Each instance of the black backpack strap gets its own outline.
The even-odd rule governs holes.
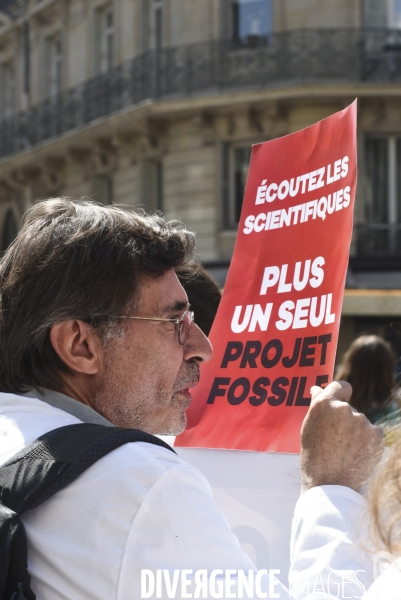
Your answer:
[[[36,600],[29,584],[29,576],[27,570],[27,555],[25,530],[19,516],[27,510],[35,508],[74,480],[89,467],[108,453],[126,443],[142,441],[163,447],[175,452],[170,446],[155,436],[139,430],[110,427],[93,424],[74,424],[55,429],[40,437],[10,459],[0,467],[0,555],[2,559],[2,567],[0,571],[0,600]]]
[[[30,587],[30,580],[27,568],[27,545],[25,529],[19,516],[9,508],[0,503],[0,553],[2,564],[0,570],[0,596],[1,600],[35,600],[35,596]]]

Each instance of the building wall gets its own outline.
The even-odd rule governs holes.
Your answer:
[[[207,41],[219,38],[220,34],[219,18],[220,20],[219,0],[204,0],[201,2],[193,2],[193,0],[169,0],[166,7],[166,36],[165,41],[167,45],[186,44]]]
[[[369,88],[365,83],[335,82],[329,85],[321,72],[321,81],[283,82],[274,86],[267,75],[255,88],[210,90],[205,94],[200,90],[185,98],[153,99],[113,114],[0,160],[0,235],[7,212],[11,206],[17,221],[30,203],[43,198],[61,194],[73,197],[93,197],[97,200],[153,210],[162,210],[168,219],[180,219],[197,233],[197,249],[203,262],[227,263],[231,257],[236,235],[235,223],[229,222],[228,212],[232,211],[235,161],[241,152],[246,156],[251,145],[299,130],[343,108],[359,94],[358,139],[359,175],[354,221],[362,225],[366,220],[366,202],[369,174],[365,158],[367,136],[381,137],[394,145],[401,136],[400,82],[396,79],[398,54],[390,47],[380,56],[388,78],[387,84],[378,77]],[[63,48],[61,87],[63,91],[97,77],[98,35],[96,28],[97,11],[109,4],[113,7],[113,67],[156,48],[156,29],[151,0],[75,0],[46,2],[29,2],[26,14],[21,13],[18,22],[0,25],[0,65],[15,60],[15,112],[49,99],[46,84],[47,39],[60,33]],[[327,29],[390,26],[387,0],[272,0],[273,32],[315,28]],[[233,39],[230,27],[231,0],[163,0],[161,47]],[[362,300],[354,296],[351,311],[345,315],[339,353],[343,352],[354,333],[368,327],[366,310],[359,326],[355,319],[362,317]],[[30,57],[30,86],[27,94],[25,88],[25,59],[22,20],[26,17],[29,23]],[[245,41],[235,45],[234,54],[246,73],[250,54]],[[367,274],[361,283],[353,279],[355,287],[386,286],[385,279]],[[371,306],[372,318],[389,317],[384,299]],[[350,246],[353,258],[358,255],[358,234]],[[179,75],[179,59],[169,76],[172,80]],[[318,55],[311,35],[310,60]],[[270,48],[269,38],[259,41]],[[385,34],[381,44],[392,40]],[[296,43],[292,55],[298,55]],[[61,102],[56,96],[51,102]]]
[[[155,46],[155,27],[151,12],[152,2],[141,0],[74,0],[67,3],[60,0],[49,2],[29,3],[26,14],[30,29],[30,89],[27,99],[23,94],[24,65],[23,36],[22,29],[16,26],[0,27],[0,63],[15,57],[16,77],[16,109],[26,108],[26,103],[35,104],[46,96],[46,40],[58,33],[61,35],[63,49],[62,72],[62,88],[66,89],[83,82],[96,74],[96,56],[99,51],[97,47],[99,35],[96,29],[96,11],[110,3],[114,11],[113,64],[119,64]],[[358,27],[365,22],[377,24],[388,21],[386,9],[381,8],[387,3],[369,0],[367,9],[363,12],[361,0],[272,0],[273,30],[280,31],[289,29]],[[229,16],[231,0],[163,0],[162,32],[162,46],[170,46],[222,39],[230,34],[225,23]]]
[[[251,103],[205,111],[195,109],[155,120],[145,119],[141,127],[126,126],[116,118],[112,126],[106,120],[102,126],[102,131],[78,140],[74,138],[58,142],[58,147],[51,141],[39,152],[32,149],[31,160],[25,159],[25,165],[17,168],[18,157],[0,168],[0,177],[7,174],[6,180],[14,185],[13,192],[20,197],[23,207],[28,189],[33,201],[56,194],[62,194],[73,197],[92,196],[94,192],[93,179],[99,176],[111,179],[113,201],[117,204],[125,204],[152,210],[161,209],[169,219],[179,219],[198,233],[198,249],[203,262],[230,260],[235,240],[235,228],[225,225],[223,149],[229,154],[229,185],[233,185],[232,158],[236,148],[249,148],[254,144],[302,129],[345,107],[350,99],[345,98],[335,100],[289,100],[285,102],[259,101],[256,109]],[[365,223],[364,203],[368,176],[364,151],[366,136],[401,136],[401,111],[396,98],[379,101],[366,99],[360,103],[358,129],[359,179],[355,209],[355,223]],[[156,188],[148,182],[157,175],[147,167],[157,163],[160,167],[162,201],[156,198]],[[350,253],[355,256],[357,249],[355,236]]]
[[[90,41],[87,22],[88,18],[89,7],[84,0],[73,0],[68,6],[68,15],[66,24],[59,23],[59,27],[63,28],[66,47],[65,58],[65,87],[71,87],[83,82],[87,78],[88,70],[88,61],[86,57],[88,53]]]
[[[140,207],[142,203],[142,199],[140,196],[140,170],[138,164],[134,164],[129,160],[121,160],[120,168],[113,174],[113,200],[115,204]]]
[[[178,219],[183,221],[188,228],[197,231],[197,249],[204,260],[208,261],[217,259],[217,239],[218,205],[216,201],[216,189],[218,182],[218,174],[216,166],[216,147],[215,143],[205,145],[203,136],[198,126],[191,121],[185,120],[177,122],[170,126],[168,151],[163,158],[164,184],[163,202],[165,215],[169,219]]]
[[[74,161],[68,165],[64,178],[63,184],[59,192],[61,195],[65,195],[73,198],[77,198],[90,196],[91,191],[90,182],[90,178],[81,169],[77,168],[77,163]],[[43,194],[41,194],[34,200],[41,198]]]
[[[361,24],[361,0],[275,0],[274,9],[275,18],[274,22],[277,30],[312,28],[336,28],[359,27]]]
[[[55,151],[52,161],[47,157],[37,161],[39,172],[22,169],[31,184],[34,201],[57,193],[73,197],[93,197],[94,190],[92,183],[96,176],[111,178],[114,203],[154,210],[161,208],[168,219],[179,219],[197,233],[197,249],[204,262],[229,260],[234,246],[236,229],[225,226],[223,194],[223,147],[231,157],[236,148],[249,148],[254,144],[302,129],[345,107],[348,101],[315,101],[312,106],[305,101],[286,102],[285,110],[279,103],[259,103],[258,110],[246,105],[204,113],[194,110],[185,116],[170,117],[164,121],[150,122],[139,131],[132,130],[132,135],[116,122],[113,137],[109,139],[99,135],[73,146],[67,140],[62,148]],[[356,208],[356,220],[363,221],[363,161],[364,123],[369,124],[370,107],[367,105],[360,110],[360,162],[361,184],[358,189]],[[150,181],[156,174],[147,167],[156,162],[161,165],[161,206],[154,196],[155,190]],[[100,192],[94,199],[105,202]],[[230,170],[230,186],[234,179]],[[398,129],[401,135],[401,120]],[[53,147],[49,144],[49,155]],[[55,170],[58,177],[52,177]]]

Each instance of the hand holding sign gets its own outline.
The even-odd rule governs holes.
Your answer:
[[[301,453],[301,480],[303,493],[313,487],[324,485],[341,485],[357,490],[373,471],[384,449],[384,435],[380,428],[372,425],[364,415],[356,411],[348,404],[352,391],[351,386],[345,382],[333,382],[323,390],[317,387],[312,388],[312,399],[310,408],[301,429],[302,444]]]
[[[309,391],[313,385],[324,386],[332,379],[352,225],[352,215],[356,184],[356,102],[350,107],[302,131],[253,147],[250,168],[235,249],[222,300],[210,336],[214,349],[213,359],[201,367],[201,379],[188,412],[188,428],[176,441],[177,446],[220,448],[297,453],[300,448],[299,432],[310,401]]]

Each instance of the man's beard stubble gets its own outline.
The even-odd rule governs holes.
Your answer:
[[[155,435],[177,435],[185,429],[186,423],[186,416],[185,412],[191,402],[184,402],[178,396],[178,392],[187,386],[199,382],[200,370],[198,361],[184,361],[173,386],[173,393],[165,388],[152,386],[150,382],[147,388],[135,390],[130,386],[123,385],[123,381],[111,369],[107,370],[102,387],[99,390],[95,400],[95,410],[115,425],[121,427],[139,429]],[[167,409],[169,415],[160,415],[160,407]],[[169,407],[173,410],[168,411]]]

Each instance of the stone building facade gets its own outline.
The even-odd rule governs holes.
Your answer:
[[[360,332],[379,332],[392,340],[401,355],[401,342],[394,338],[390,324],[401,312],[401,1],[389,0],[0,0],[0,243],[3,250],[14,237],[22,212],[35,200],[60,194],[75,197],[87,196],[105,202],[162,210],[168,219],[179,219],[196,232],[199,256],[222,283],[233,248],[252,144],[301,129],[347,106],[355,97],[359,98],[358,137],[359,173],[354,234],[343,315],[340,351]]]

